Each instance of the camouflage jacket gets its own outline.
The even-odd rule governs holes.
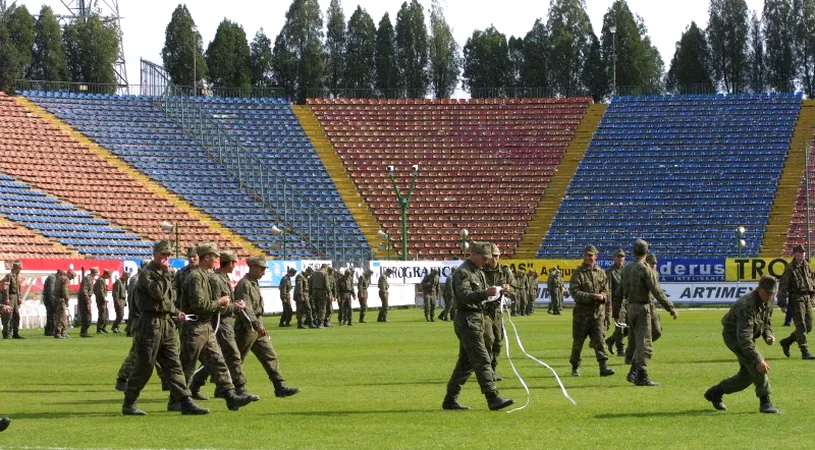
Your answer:
[[[329,288],[329,278],[326,272],[322,270],[317,270],[308,278],[309,292],[310,295],[315,295],[315,292],[323,292],[328,296]]]
[[[787,266],[779,282],[777,296],[778,305],[785,308],[790,301],[801,299],[810,299],[815,293],[815,279],[813,279],[813,274],[808,262],[805,259],[798,263],[793,260]]]
[[[210,320],[221,308],[210,281],[210,275],[198,266],[189,271],[182,287],[181,306],[181,310],[187,314],[197,314],[199,323]]]
[[[120,278],[114,282],[112,292],[113,299],[116,304],[122,305],[126,304],[127,290],[125,280]]]
[[[70,281],[67,276],[63,275],[56,278],[54,285],[54,297],[55,301],[54,303],[55,307],[62,306],[67,307],[69,302],[69,287]]]
[[[80,284],[80,288],[78,294],[78,299],[81,301],[90,301],[93,294],[93,278],[89,275],[82,278],[82,280]]]
[[[102,277],[98,277],[94,284],[93,289],[95,299],[97,303],[105,303],[108,291],[107,284],[107,280]]]
[[[50,302],[56,295],[55,289],[55,285],[57,278],[57,274],[50,274],[45,280],[43,285],[42,298],[43,303]]]
[[[500,287],[506,284],[513,286],[517,284],[514,276],[508,265],[500,264],[495,270],[485,265],[483,272],[487,287],[496,286]],[[485,312],[489,313],[493,316],[500,310],[498,301],[494,302],[489,302],[484,305]]]
[[[624,266],[618,267],[611,266],[606,271],[606,275],[609,282],[610,297],[612,304],[615,308],[619,308],[622,301],[622,292],[620,286],[621,274]]]
[[[355,296],[353,275],[345,275],[338,279],[339,291],[339,295],[344,295],[349,294]]]
[[[306,301],[309,299],[308,284],[308,278],[303,273],[299,273],[295,279],[294,296],[295,301]]]
[[[357,294],[360,299],[368,299],[368,288],[370,285],[370,279],[364,275],[359,278],[357,286],[358,292]]]
[[[209,280],[214,298],[217,300],[224,296],[228,296],[232,300],[227,307],[221,310],[221,318],[234,316],[234,295],[231,282],[228,275],[224,274],[219,271],[215,271],[215,272],[208,274]]]
[[[283,302],[290,302],[291,300],[290,294],[292,293],[292,287],[291,278],[288,274],[283,276],[279,284],[279,288],[280,300]]]
[[[487,298],[486,292],[487,286],[486,280],[483,271],[475,266],[471,261],[465,260],[458,268],[453,275],[453,291],[457,309],[460,311],[483,311],[482,304]]]
[[[176,291],[173,285],[173,274],[168,271],[161,271],[152,260],[148,265],[144,267],[139,271],[137,283],[135,291],[135,300],[139,312],[151,312],[176,314]]]
[[[246,317],[241,314],[240,319],[236,325],[236,331],[242,330],[246,331],[250,329],[256,330],[262,327],[262,319],[264,312],[263,301],[257,280],[252,280],[246,275],[238,283],[235,289],[235,302],[245,301],[246,307],[245,306]]]
[[[609,295],[608,288],[608,281],[605,273],[598,265],[592,268],[583,264],[572,274],[569,291],[575,303],[574,314],[591,314],[595,319],[604,316],[605,305],[603,304],[608,300],[598,300],[594,298],[594,294],[605,294],[607,299]]]
[[[674,305],[667,297],[658,280],[658,273],[650,268],[644,261],[636,261],[626,265],[621,272],[620,288],[622,295],[622,301],[632,304],[651,304],[651,295],[669,312],[674,311]]]
[[[721,320],[723,327],[723,337],[728,346],[735,347],[740,353],[755,365],[764,359],[755,346],[754,340],[760,337],[767,338],[772,336],[771,320],[772,306],[762,301],[756,289],[738,299]]]
[[[424,296],[432,298],[437,298],[440,294],[439,276],[437,274],[429,273],[423,278],[421,283],[422,289]]]
[[[389,283],[387,277],[384,273],[381,273],[378,282],[378,289],[382,292],[387,292],[389,288]]]

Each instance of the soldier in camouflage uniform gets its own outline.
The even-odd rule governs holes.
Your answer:
[[[435,307],[440,293],[439,280],[439,272],[437,268],[432,268],[428,274],[421,280],[421,286],[423,295],[424,315],[427,322],[435,322]]]
[[[377,322],[388,322],[387,316],[388,312],[389,290],[389,286],[388,277],[394,272],[390,269],[387,269],[384,274],[380,275],[378,283],[379,295],[381,301],[381,305]]]
[[[538,275],[536,271],[530,270],[526,275],[524,279],[526,283],[526,292],[527,298],[525,315],[533,315],[535,311],[534,308],[538,293]]]
[[[453,302],[452,277],[452,271],[443,285],[442,290],[442,295],[444,302],[444,308],[442,312],[439,316],[439,319],[443,321],[449,321],[454,319],[455,313],[455,308]]]
[[[590,338],[590,347],[594,349],[599,366],[601,377],[613,375],[615,372],[607,366],[607,358],[603,341],[605,329],[604,321],[605,311],[605,304],[609,301],[608,282],[605,272],[596,265],[597,251],[596,246],[590,245],[584,248],[583,258],[584,262],[572,275],[569,291],[575,302],[573,314],[573,343],[570,361],[572,368],[572,376],[580,376],[579,371],[583,346],[586,338]]]
[[[495,372],[497,367],[504,336],[503,329],[503,315],[500,304],[497,300],[496,302],[489,302],[484,305],[484,327],[485,345],[491,360],[491,367],[493,371],[494,381],[502,381],[502,378]],[[516,281],[509,266],[500,263],[500,250],[497,245],[491,243],[491,258],[483,268],[483,272],[487,286],[508,286],[511,288],[502,294],[506,295],[511,294]]]
[[[615,252],[615,257],[613,265],[605,271],[609,282],[609,287],[611,298],[610,306],[611,308],[611,320],[607,327],[607,334],[609,329],[613,327],[613,334],[605,341],[610,353],[613,354],[615,345],[618,356],[624,356],[623,335],[622,329],[614,325],[615,322],[619,322],[619,318],[622,304],[620,285],[620,276],[625,263],[625,259],[626,255],[624,249],[620,248]],[[609,313],[608,308],[606,313]]]
[[[330,278],[327,271],[328,267],[327,264],[323,264],[320,269],[314,272],[309,278],[309,295],[314,304],[314,322],[316,328],[323,328],[324,324],[325,308],[330,308],[329,286],[330,282]]]
[[[524,282],[527,275],[521,270],[517,270],[514,275],[518,283],[514,295],[514,301],[512,305],[512,316],[522,316],[526,315],[527,289],[528,285]]]
[[[153,260],[140,271],[135,296],[141,316],[134,332],[134,344],[137,354],[137,362],[127,381],[122,411],[123,415],[147,415],[135,404],[141,391],[149,380],[158,358],[161,362],[171,393],[167,409],[187,415],[207,414],[209,410],[199,407],[192,402],[191,395],[187,388],[179,358],[178,347],[173,319],[180,321],[186,320],[186,315],[175,308],[176,291],[173,287],[173,280],[169,264],[172,247],[168,241],[159,241],[153,247]]]
[[[316,328],[316,324],[313,323],[313,316],[308,287],[308,280],[313,272],[312,268],[308,267],[305,271],[298,274],[295,280],[294,292],[293,294],[297,310],[296,314],[297,322],[297,328],[302,329],[307,327]]]
[[[44,280],[43,289],[41,300],[46,310],[46,320],[44,332],[44,336],[54,336],[54,324],[53,317],[54,319],[55,297],[56,297],[54,288],[55,288],[56,279],[65,273],[60,269],[56,271],[56,273],[50,275]]]
[[[107,298],[108,290],[107,283],[111,276],[111,270],[105,269],[100,277],[98,277],[94,284],[93,289],[98,315],[96,328],[97,334],[108,334],[106,329],[109,317],[107,305]]]
[[[802,360],[815,360],[815,356],[808,351],[807,335],[812,329],[812,302],[815,297],[815,277],[806,258],[804,246],[796,245],[793,249],[793,261],[788,264],[780,280],[778,292],[778,304],[785,313],[787,308],[793,309],[793,321],[796,329],[786,338],[780,340],[780,345],[785,356],[790,357],[790,348],[793,342],[797,342],[802,355]]]
[[[339,311],[338,284],[338,275],[330,265],[327,269],[327,281],[329,301],[328,300],[323,322],[324,327],[332,327],[331,319],[333,311],[333,304],[338,303],[338,309]]]
[[[360,304],[359,315],[359,323],[367,323],[365,317],[368,307],[367,300],[368,302],[368,289],[370,285],[370,278],[373,273],[370,269],[366,269],[362,276],[359,278],[357,288],[357,296]]]
[[[133,336],[133,330],[135,327],[135,323],[138,317],[138,308],[137,303],[135,300],[135,295],[138,279],[138,273],[141,272],[142,268],[149,264],[151,260],[142,260],[140,267],[135,275],[130,278],[127,287],[127,296],[130,300],[127,323],[125,328],[126,336],[131,337]]]
[[[124,271],[118,279],[114,283],[112,291],[113,300],[113,304],[116,316],[112,326],[112,331],[115,333],[121,333],[119,328],[124,316],[124,307],[127,306],[127,281],[129,277],[129,272]]]
[[[179,295],[176,301],[180,301],[180,293],[182,292],[184,283],[186,278],[193,269],[199,265],[199,257],[196,252],[196,247],[192,246],[187,248],[186,256],[188,264],[183,268],[174,273],[174,286]],[[180,303],[175,306],[180,309]]]
[[[20,262],[14,262],[10,271],[3,279],[4,284],[3,291],[3,302],[11,307],[11,313],[2,314],[3,334],[3,338],[24,339],[19,333],[20,320],[19,307],[22,300],[20,295],[19,274],[22,270],[22,266]]]
[[[491,297],[498,295],[498,287],[488,287],[482,268],[492,256],[491,244],[487,242],[473,242],[470,246],[471,256],[460,265],[453,275],[452,283],[458,311],[454,320],[454,328],[460,344],[457,362],[447,385],[447,392],[442,404],[442,408],[448,410],[470,409],[459,403],[457,399],[462,387],[474,371],[490,410],[500,410],[514,403],[513,399],[505,399],[501,397],[494,383],[494,373],[491,366],[491,359],[484,340],[485,326],[483,303]],[[505,284],[502,288],[508,290],[509,286]]]
[[[721,321],[723,328],[723,339],[727,348],[735,354],[740,366],[739,373],[722,381],[705,392],[704,396],[718,411],[727,409],[722,401],[723,395],[742,391],[752,383],[755,387],[755,392],[760,401],[759,412],[773,414],[779,412],[773,405],[770,399],[771,390],[767,374],[771,369],[755,345],[755,339],[761,337],[770,346],[775,340],[771,326],[772,305],[777,286],[776,278],[765,274],[760,280],[757,289],[739,298],[731,307]]]
[[[68,324],[67,313],[69,302],[69,283],[76,275],[71,269],[69,271],[58,276],[54,284],[54,303],[53,316],[52,320],[54,324],[54,328],[53,335],[55,339],[63,339],[68,338],[66,331]]]
[[[293,315],[291,304],[292,299],[291,296],[293,288],[292,286],[291,279],[298,272],[293,268],[289,268],[286,275],[282,277],[279,286],[279,290],[280,298],[283,309],[279,322],[279,327],[291,327],[290,323]]]
[[[339,317],[340,315],[340,326],[345,325],[352,326],[352,302],[355,297],[353,272],[350,268],[345,271],[345,273],[338,281],[338,291],[340,298]]]
[[[638,238],[633,245],[633,253],[635,261],[625,266],[622,271],[620,284],[622,292],[622,301],[627,303],[626,310],[626,319],[629,329],[629,345],[636,346],[630,371],[627,378],[629,381],[634,380],[634,384],[638,386],[658,386],[659,384],[650,380],[647,370],[648,363],[653,354],[652,337],[653,306],[651,299],[651,295],[668,311],[674,319],[678,318],[678,313],[660,285],[658,279],[658,274],[646,264],[645,259],[648,252],[648,243]]]
[[[274,386],[275,396],[280,398],[295,395],[301,391],[297,388],[285,386],[283,375],[279,372],[279,361],[272,345],[267,331],[262,322],[264,310],[258,280],[263,277],[267,266],[265,257],[257,256],[246,259],[250,270],[238,283],[235,290],[235,301],[244,303],[245,307],[241,313],[235,327],[236,337],[236,342],[241,353],[241,357],[243,362],[251,349],[263,367]]]
[[[227,365],[216,339],[212,323],[219,312],[224,312],[232,303],[238,311],[240,306],[231,302],[230,295],[217,295],[222,293],[213,290],[208,271],[213,269],[219,260],[219,251],[215,244],[204,244],[195,248],[199,258],[198,266],[190,270],[185,280],[180,293],[181,310],[188,316],[194,315],[197,319],[184,322],[181,329],[181,345],[180,362],[188,385],[191,381],[199,358],[213,376],[216,387],[216,395],[225,398],[229,410],[236,410],[252,401],[251,397],[237,394]]]
[[[93,288],[95,279],[98,273],[98,268],[92,267],[88,275],[82,278],[78,294],[78,313],[81,325],[80,337],[87,338],[93,337],[88,332],[91,322],[91,298],[93,294]]]
[[[547,281],[547,288],[550,299],[549,310],[548,312],[554,315],[560,315],[563,308],[563,298],[565,289],[561,270],[556,268],[551,271]]]
[[[230,297],[230,303],[222,310],[218,316],[216,339],[234,385],[236,394],[246,396],[255,401],[259,400],[259,397],[246,391],[246,378],[242,368],[242,361],[241,354],[236,344],[234,326],[234,316],[241,313],[241,306],[235,304],[231,280],[229,276],[234,270],[237,264],[237,254],[232,251],[225,251],[220,254],[220,267],[208,276],[214,298]],[[210,372],[206,365],[202,365],[193,375],[189,387],[193,398],[199,400],[209,400],[200,390],[210,376]],[[220,391],[216,395],[221,395]]]
[[[656,307],[651,307],[651,329],[652,343],[658,341],[662,334],[661,323],[659,313]],[[629,342],[627,347],[624,352],[626,364],[631,364],[633,360],[636,349],[636,341],[633,334],[628,335]],[[657,261],[656,256],[652,253],[648,253],[645,259],[647,266],[656,273],[657,280],[659,280],[659,274],[657,270]],[[626,299],[621,302],[621,311],[618,320],[621,323],[627,323],[627,313],[626,311],[628,303]],[[633,372],[629,372],[628,381],[632,383],[636,382]],[[652,304],[655,298],[649,294],[649,298]]]

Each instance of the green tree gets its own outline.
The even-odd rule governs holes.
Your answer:
[[[549,32],[549,55],[551,80],[555,93],[564,96],[580,95],[586,91],[581,79],[585,62],[590,50],[592,27],[586,11],[585,0],[551,0],[547,28]]]
[[[532,88],[538,88],[542,91],[542,95],[550,96],[549,63],[549,34],[545,24],[539,17],[535,22],[532,28],[524,37],[523,54],[523,62],[520,71],[520,85]]]
[[[347,51],[345,57],[345,69],[343,79],[347,88],[355,90],[355,97],[371,97],[374,92],[376,37],[376,28],[373,20],[367,11],[358,6],[349,20],[347,28]]]
[[[611,70],[614,66],[613,54],[616,46],[616,84],[619,91],[619,86],[635,88],[635,92],[657,93],[662,91],[664,64],[658,51],[651,43],[646,27],[641,17],[633,15],[625,0],[616,0],[604,16],[602,32],[602,43],[605,67]],[[609,29],[612,25],[616,26],[616,36],[612,36]]]
[[[11,42],[15,49],[17,70],[15,78],[25,78],[29,74],[33,58],[33,50],[35,34],[35,20],[26,7],[14,4],[5,11],[5,18],[10,36]]]
[[[380,20],[376,34],[375,67],[375,81],[376,87],[380,94],[390,98],[394,98],[402,96],[400,85],[400,74],[397,61],[395,35],[394,29],[391,22],[387,11]]]
[[[682,35],[680,39],[676,44],[676,49],[666,79],[667,89],[671,92],[685,93],[694,91],[689,87],[695,85],[712,87],[712,79],[710,71],[709,50],[705,34],[695,22],[691,22]]]
[[[272,67],[273,63],[272,46],[271,40],[265,33],[262,27],[260,28],[250,44],[249,67],[250,82],[253,87],[269,87],[273,86],[272,77]]]
[[[583,67],[582,77],[582,81],[588,92],[596,102],[602,101],[609,91],[608,86],[609,86],[606,67],[603,60],[601,44],[596,35],[592,31],[591,36],[591,41],[589,51]]]
[[[464,46],[463,83],[464,87],[475,98],[482,97],[503,96],[511,81],[511,66],[507,38],[492,26],[484,31],[475,30]]]
[[[429,58],[430,64],[430,80],[434,98],[449,98],[453,93],[458,83],[461,61],[458,45],[445,18],[443,9],[438,0],[433,0],[431,5],[430,22]]]
[[[208,47],[205,55],[209,72],[209,79],[214,87],[250,88],[251,84],[249,69],[249,63],[250,49],[245,32],[240,25],[225,18],[218,26],[215,37]]]
[[[323,20],[321,11],[317,0],[294,0],[286,14],[284,26],[275,41],[273,52],[273,64],[276,84],[284,88],[286,96],[291,100],[302,104],[310,93],[317,93],[322,89],[325,70],[322,37]]]
[[[16,50],[12,44],[10,34],[4,17],[0,15],[0,91],[11,92],[14,86],[16,75],[19,71],[19,65],[17,58]]]
[[[508,48],[510,64],[510,69],[508,87],[511,87],[510,96],[523,96],[519,89],[519,88],[524,87],[521,81],[521,71],[524,64],[523,43],[523,39],[519,37],[510,36],[508,43]]]
[[[326,58],[325,69],[325,84],[328,91],[336,96],[343,83],[342,78],[345,63],[344,59],[346,50],[346,26],[344,13],[341,4],[339,0],[331,0],[326,14],[327,26],[325,45],[325,54]]]
[[[766,64],[766,74],[767,82],[772,88],[784,91],[791,90],[796,76],[796,65],[794,48],[795,30],[795,16],[793,12],[793,0],[765,0],[763,12],[763,40],[766,45],[764,60]],[[755,29],[755,22],[751,28],[751,37],[761,38],[761,28]],[[751,41],[751,47],[755,49],[756,43]],[[751,60],[751,74],[755,70]],[[751,48],[751,53],[756,53]],[[760,33],[755,36],[756,32]]]
[[[709,12],[708,39],[711,50],[711,63],[715,81],[722,84],[726,92],[739,92],[743,90],[748,77],[748,54],[747,50],[749,39],[748,9],[744,0],[710,0]]]
[[[795,17],[795,23],[794,46],[797,64],[797,72],[800,80],[806,93],[809,98],[815,98],[815,0],[793,0],[793,10]]]
[[[194,21],[186,5],[179,4],[174,11],[165,31],[165,43],[161,52],[163,64],[174,84],[182,86],[201,86],[203,79],[207,77],[208,69],[203,50],[203,43]]]
[[[411,0],[409,4],[405,1],[397,14],[395,30],[396,34],[396,50],[398,68],[401,75],[399,79],[407,93],[408,97],[422,98],[426,95],[429,83],[428,66],[428,38],[423,9],[417,0]]]
[[[66,26],[63,37],[65,42],[67,64],[73,81],[106,85],[103,90],[111,93],[115,92],[117,81],[114,65],[118,57],[119,43],[118,32],[114,23],[104,23],[98,14],[93,14],[84,21],[77,20]]]
[[[750,32],[750,44],[748,56],[749,73],[748,74],[748,81],[751,91],[756,93],[763,92],[767,85],[767,73],[765,51],[765,41],[761,22],[754,11],[751,19]]]
[[[62,30],[52,9],[44,5],[41,9],[35,25],[35,34],[33,58],[30,76],[34,80],[57,81],[69,81],[69,75],[63,41]]]

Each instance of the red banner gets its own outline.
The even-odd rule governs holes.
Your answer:
[[[41,293],[46,276],[55,273],[59,268],[65,271],[72,270],[78,275],[71,281],[69,290],[74,293],[78,292],[82,277],[81,273],[82,269],[87,277],[91,267],[98,267],[100,275],[107,269],[111,271],[112,275],[108,282],[108,288],[112,289],[112,284],[118,279],[123,269],[123,264],[121,260],[94,260],[72,259],[21,259],[22,268],[21,279],[21,289],[24,293],[31,286],[30,293]]]

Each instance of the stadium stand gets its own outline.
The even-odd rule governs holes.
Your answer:
[[[809,200],[810,225],[815,224],[815,177],[815,161],[812,160],[815,158],[815,136],[811,135],[813,128],[807,129],[810,133],[808,141],[807,149],[809,152],[807,166],[802,157],[800,162],[806,172],[800,179],[798,192],[795,198],[794,205],[785,244],[782,253],[787,255],[791,254],[791,249],[793,245],[798,244],[808,245],[806,232],[807,222],[807,200]],[[810,103],[811,109],[815,109],[815,101],[809,100],[804,103]],[[809,195],[807,199],[807,180],[808,184]],[[811,118],[815,120],[815,113]],[[809,247],[807,251],[813,251]],[[815,236],[810,236],[812,240]],[[815,111],[809,111],[814,114]]]
[[[246,190],[232,177],[224,178],[224,169],[203,149],[161,110],[160,99],[151,97],[90,94],[24,92],[23,94],[67,122],[129,164],[226,226],[268,254],[280,256],[282,252],[271,247],[282,238],[270,234],[271,227],[278,224]],[[306,243],[290,235],[287,240],[287,253],[292,257],[313,257],[315,251]]]
[[[13,261],[19,259],[51,259],[72,258],[79,256],[59,244],[0,216],[0,260],[5,261]]]
[[[596,132],[537,255],[545,258],[578,257],[586,244],[595,244],[603,255],[609,255],[618,247],[629,248],[633,238],[641,237],[651,242],[655,253],[668,256],[696,258],[734,256],[737,252],[734,229],[739,225],[746,227],[755,238],[749,239],[741,255],[753,256],[758,253],[801,103],[800,94],[733,94],[620,97],[613,100]]]
[[[56,124],[37,115],[32,105],[25,106],[23,99],[13,99],[5,95],[0,95],[0,105],[6,125],[9,129],[0,157],[0,169],[17,179],[87,211],[97,217],[96,221],[86,225],[104,227],[110,225],[102,219],[150,240],[173,238],[161,230],[161,222],[166,221],[179,224],[180,242],[184,245],[201,242],[217,242],[221,245],[241,250],[210,227],[147,188],[139,180],[117,167],[87,145],[80,142]],[[83,110],[82,114],[92,115]]]
[[[310,105],[361,194],[370,205],[385,231],[396,241],[401,234],[401,212],[385,169],[389,165],[397,166],[394,174],[400,188],[406,192],[410,183],[411,164],[420,164],[420,174],[409,212],[409,253],[425,259],[447,259],[461,254],[459,229],[468,229],[472,239],[495,241],[506,255],[512,255],[543,193],[591,99],[585,98],[553,99],[508,99],[436,100],[414,99],[385,100],[369,99],[319,99],[309,99]],[[396,251],[402,246],[395,241]]]

